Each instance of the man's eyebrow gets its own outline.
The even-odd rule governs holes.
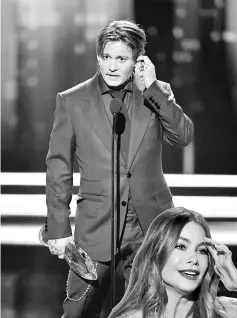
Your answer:
[[[128,59],[130,57],[126,55],[118,55],[114,58],[121,58]]]
[[[181,239],[187,242],[188,243],[192,242],[187,238],[180,236],[179,239]],[[206,246],[204,241],[202,242],[201,242],[197,245],[197,249],[198,247],[204,245],[202,246]]]
[[[130,57],[126,55],[117,55],[116,58],[124,58],[128,59]],[[108,53],[103,53],[103,55],[106,55],[111,57],[112,56]]]

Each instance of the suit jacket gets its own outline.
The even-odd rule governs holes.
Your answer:
[[[47,167],[46,180],[46,200],[48,209],[47,220],[47,234],[49,239],[66,237],[71,235],[71,228],[69,218],[70,212],[69,205],[72,197],[73,175],[73,161],[75,155],[80,169],[80,189],[75,221],[75,239],[82,248],[86,250],[93,260],[104,261],[110,260],[111,210],[111,126],[101,96],[97,73],[93,78],[57,95],[57,103],[53,128],[51,134],[48,154],[46,160]],[[121,226],[124,222],[129,191],[144,234],[153,219],[164,210],[173,206],[172,196],[164,177],[162,169],[162,146],[163,140],[174,146],[185,146],[190,142],[193,135],[193,123],[176,103],[169,84],[157,80],[142,94],[134,83],[133,102],[130,121],[131,123],[129,152],[127,164],[120,156],[120,214],[117,219]]]

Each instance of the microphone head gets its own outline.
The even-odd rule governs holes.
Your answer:
[[[118,98],[114,98],[110,103],[110,110],[112,114],[113,114],[117,113],[116,114],[120,112],[122,108],[122,103],[124,102],[120,101],[122,100]]]

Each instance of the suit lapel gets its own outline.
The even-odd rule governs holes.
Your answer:
[[[92,79],[91,83],[88,87],[86,96],[82,97],[83,101],[86,102],[81,108],[84,115],[94,131],[104,144],[109,151],[112,152],[111,138],[112,132],[112,127],[108,117],[106,111],[100,92],[98,80],[98,72]],[[125,161],[120,154],[120,162],[126,167]]]
[[[87,120],[95,132],[105,145],[108,150],[111,151],[111,128],[101,96],[98,81],[98,75],[96,74],[92,79],[91,83],[88,85],[86,95],[82,97],[82,100],[87,103],[82,104],[81,108],[84,115]]]
[[[146,131],[151,115],[151,113],[149,109],[143,105],[144,103],[144,98],[141,92],[134,83],[133,96],[133,102],[131,118],[130,144],[128,159],[128,170],[129,170],[134,160],[138,150]]]

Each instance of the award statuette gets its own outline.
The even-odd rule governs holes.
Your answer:
[[[87,253],[81,248],[76,244],[74,240],[72,240],[67,244],[65,248],[64,257],[71,269],[73,271],[80,276],[85,279],[90,280],[97,280],[97,274],[96,269],[93,262]],[[44,226],[40,229],[39,234],[39,240],[41,244],[47,247],[49,247],[50,246],[46,237],[45,232],[45,226]]]

